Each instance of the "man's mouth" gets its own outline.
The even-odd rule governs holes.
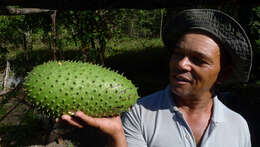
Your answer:
[[[177,80],[175,81],[182,82],[187,82],[192,83],[192,80],[189,78],[185,76],[177,76],[179,75],[173,77]]]

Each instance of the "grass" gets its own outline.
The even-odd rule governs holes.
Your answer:
[[[113,39],[110,41],[109,41],[107,46],[108,48],[112,48],[115,51],[123,52],[127,51],[131,51],[136,50],[134,51],[143,50],[145,48],[147,48],[162,47],[163,45],[162,41],[158,38],[146,39],[139,39],[129,38],[125,37],[127,38],[119,39],[121,40]]]

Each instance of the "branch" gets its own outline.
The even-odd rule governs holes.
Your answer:
[[[5,6],[18,6],[30,8],[38,8],[49,9],[62,10],[66,9],[73,10],[79,10],[100,9],[104,9],[109,8],[107,9],[116,8],[128,8],[147,9],[168,8],[175,8],[180,6],[193,5],[199,5],[203,4],[210,5],[217,5],[222,3],[223,2],[228,3],[232,3],[244,5],[250,5],[254,6],[259,5],[260,2],[256,0],[123,0],[125,1],[119,0],[0,0],[0,5]],[[84,3],[84,5],[81,4]]]
[[[0,15],[24,15],[29,14],[44,13],[49,13],[55,11],[53,10],[46,9],[32,8],[22,8],[6,7],[0,7]]]
[[[11,88],[13,89],[5,90],[0,91],[0,96],[6,95],[7,94],[13,91],[15,88]]]
[[[21,81],[13,88],[7,89],[9,90],[4,90],[0,91],[0,101],[2,97],[4,95],[6,95],[14,91],[19,89],[23,84],[22,85],[23,81],[22,83],[23,80]]]
[[[23,102],[21,101],[19,102],[8,111],[5,115],[0,118],[0,123],[2,121],[14,110]]]
[[[3,91],[6,91],[7,88],[5,87],[7,87],[7,83],[10,70],[10,65],[9,61],[6,61],[6,67],[4,76],[3,87]]]

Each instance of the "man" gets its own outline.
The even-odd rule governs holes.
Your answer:
[[[130,111],[125,113],[121,120],[119,116],[111,118],[94,118],[87,116],[80,111],[75,114],[86,123],[99,129],[111,136],[114,146],[121,147],[174,147],[182,147],[251,147],[250,135],[247,123],[242,116],[223,105],[218,99],[217,88],[219,84],[226,83],[234,83],[245,82],[248,80],[252,62],[252,51],[249,39],[240,25],[232,18],[221,11],[209,9],[192,9],[186,10],[167,20],[163,32],[163,41],[165,45],[171,52],[171,58],[169,62],[169,67],[170,71],[169,76],[170,84],[166,89],[147,96],[138,100],[138,102]],[[65,115],[61,117],[71,124],[79,127],[83,127],[83,125],[69,116]]]

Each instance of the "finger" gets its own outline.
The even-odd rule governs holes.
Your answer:
[[[99,124],[96,118],[95,118],[88,116],[82,112],[80,111],[79,111],[75,113],[75,115],[87,123],[88,125],[99,128]]]
[[[60,118],[56,118],[55,121],[57,123],[61,121],[61,119]]]
[[[73,118],[71,116],[67,115],[63,115],[61,118],[66,121],[70,124],[77,127],[81,128],[85,127],[82,125]]]

